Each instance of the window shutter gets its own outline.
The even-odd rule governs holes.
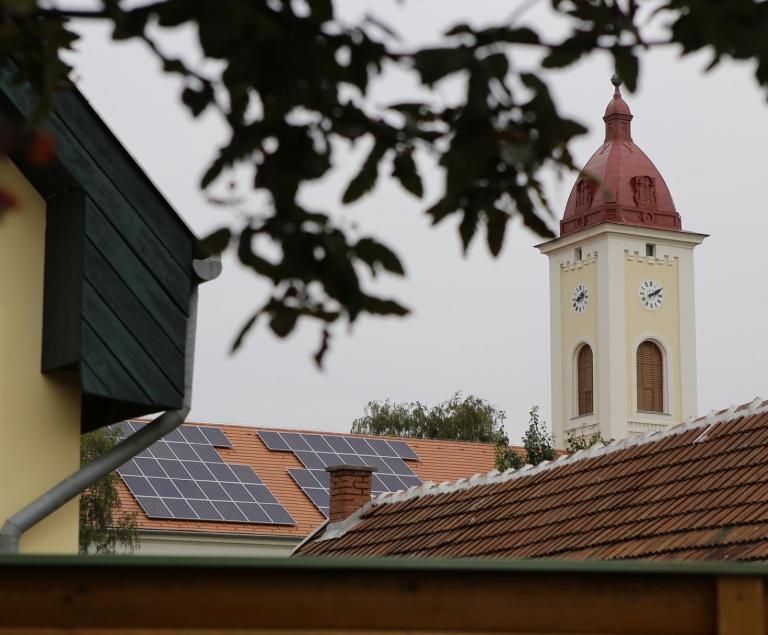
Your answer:
[[[577,382],[578,404],[578,415],[592,414],[593,410],[593,357],[591,348],[587,345],[583,345],[579,352],[577,360]]]
[[[664,380],[663,375],[663,357],[660,349],[654,342],[646,341],[641,343],[637,350],[637,407],[639,411],[654,412],[664,412],[663,393]]]

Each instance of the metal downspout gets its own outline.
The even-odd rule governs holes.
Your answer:
[[[187,326],[183,407],[177,410],[167,411],[96,459],[72,474],[7,519],[0,530],[0,554],[18,554],[19,542],[23,533],[139,453],[163,437],[183,423],[190,411],[193,374],[198,293],[198,284],[216,278],[222,269],[218,257],[193,261],[193,268],[200,282],[194,286],[190,299],[190,307]]]

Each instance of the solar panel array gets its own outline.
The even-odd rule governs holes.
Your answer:
[[[372,493],[376,494],[402,490],[423,483],[404,462],[418,460],[418,456],[405,441],[351,436],[265,431],[259,430],[258,435],[270,450],[292,452],[303,464],[304,468],[292,468],[287,471],[305,494],[327,518],[329,514],[330,475],[324,468],[345,464],[375,467],[377,471],[372,476]]]
[[[232,448],[232,444],[220,429],[189,425],[182,425],[120,467],[117,471],[146,514],[152,518],[269,524],[294,525],[295,521],[273,495],[250,466],[226,463],[214,447]],[[117,425],[123,438],[140,429],[144,424],[127,421]]]

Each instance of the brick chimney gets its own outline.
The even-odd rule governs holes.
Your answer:
[[[325,468],[330,474],[329,524],[343,520],[370,501],[372,474],[376,469],[375,467],[352,465],[341,465]]]

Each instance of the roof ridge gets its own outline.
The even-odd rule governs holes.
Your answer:
[[[551,461],[543,461],[535,466],[527,464],[518,469],[509,469],[502,472],[494,469],[483,475],[478,473],[469,478],[463,478],[456,481],[447,481],[437,484],[431,481],[397,492],[386,492],[375,497],[359,511],[360,517],[373,506],[399,503],[418,498],[465,490],[473,487],[504,482],[530,476],[576,462],[609,454],[639,445],[655,442],[670,436],[678,435],[697,428],[707,428],[694,442],[702,442],[712,427],[720,423],[731,421],[746,416],[751,416],[768,412],[768,402],[756,397],[752,402],[732,406],[724,410],[717,411],[713,409],[709,414],[699,418],[692,417],[681,423],[661,431],[654,431],[635,437],[612,441],[606,444],[597,443],[589,448],[567,455],[563,455]],[[334,537],[340,537],[350,527],[338,527]]]

